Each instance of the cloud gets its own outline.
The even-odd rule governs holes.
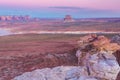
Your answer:
[[[60,6],[56,6],[54,7],[49,7],[49,8],[62,9],[83,9],[85,8],[75,7],[70,7]]]
[[[111,12],[108,10],[101,10],[89,8],[85,8],[77,7],[65,6],[55,6],[53,7],[49,7],[47,8],[60,11],[64,11],[77,12]]]

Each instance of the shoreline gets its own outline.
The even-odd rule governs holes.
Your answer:
[[[120,32],[108,31],[109,32],[101,31],[25,31],[11,32],[13,31],[9,28],[0,28],[0,30],[2,30],[8,32],[7,34],[1,33],[0,36],[12,35],[19,34],[120,34]]]
[[[32,31],[28,32],[16,32],[12,34],[93,34],[91,33],[100,34],[120,34],[120,32],[111,32],[97,31]]]

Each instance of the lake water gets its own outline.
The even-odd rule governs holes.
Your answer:
[[[10,35],[12,33],[10,31],[2,29],[0,29],[0,36]]]

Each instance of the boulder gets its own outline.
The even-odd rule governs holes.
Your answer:
[[[118,74],[120,70],[120,68],[118,62],[117,62],[115,57],[111,54],[103,52],[104,53],[99,53],[88,56],[91,58],[87,59],[89,61],[86,61],[86,65],[84,66],[88,66],[89,74],[91,76],[97,77],[99,79],[112,80],[116,80]]]
[[[79,61],[80,66],[83,66],[87,68],[87,72],[89,76],[95,77],[100,80],[104,80],[102,79],[109,80],[116,80],[118,74],[120,70],[120,68],[115,56],[112,54],[107,53],[109,52],[98,52],[95,54],[85,53],[83,52],[77,51],[77,54],[79,54],[79,52],[80,52],[81,55],[77,57],[80,57],[78,61]]]

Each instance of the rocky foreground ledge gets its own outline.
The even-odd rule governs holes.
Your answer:
[[[26,72],[21,75],[16,77],[13,79],[11,80],[116,80],[118,74],[120,70],[120,67],[117,61],[115,56],[112,54],[114,53],[120,49],[120,46],[116,43],[111,43],[111,41],[105,37],[103,36],[91,35],[90,35],[80,38],[80,41],[78,41],[79,47],[76,53],[76,57],[78,58],[78,66],[60,66],[53,68],[38,69],[31,72]]]

